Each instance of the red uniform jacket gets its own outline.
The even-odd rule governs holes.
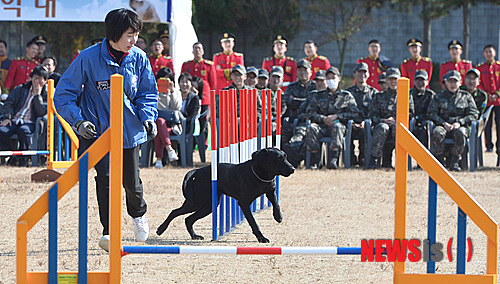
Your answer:
[[[203,81],[203,92],[202,105],[210,105],[210,90],[214,90],[216,85],[215,73],[215,69],[212,61],[203,59],[198,62],[194,60],[187,61],[183,63],[181,73],[187,72],[192,76],[196,76],[200,77]]]
[[[380,65],[381,65],[378,57],[374,59],[370,56],[366,57],[362,57],[357,60],[357,63],[365,62],[368,66],[369,70],[369,76],[367,80],[367,84],[375,88],[379,91],[380,91],[380,87],[378,83],[379,77],[384,71],[381,67]]]
[[[433,68],[431,59],[427,57],[419,57],[416,61],[412,58],[408,58],[404,60],[401,64],[401,76],[404,77],[408,78],[410,81],[410,89],[413,88],[415,72],[419,70],[425,70],[428,74],[429,81],[431,80]]]
[[[294,58],[285,56],[281,59],[275,56],[271,57],[264,58],[262,65],[262,68],[268,70],[266,71],[271,72],[271,68],[274,66],[281,66],[284,71],[283,81],[282,86],[286,88],[291,83],[297,80],[296,72],[297,64]]]
[[[169,67],[172,71],[173,72],[174,71],[173,66],[173,61],[171,57],[169,56],[160,55],[158,56],[152,55],[148,57],[152,68],[152,70],[155,76],[157,75],[158,71],[166,67]]]
[[[311,77],[311,79],[314,79],[316,74],[319,70],[326,70],[330,68],[331,66],[330,62],[327,57],[320,55],[316,55],[315,57],[311,58],[306,57],[302,59],[305,59],[311,62],[312,71],[313,73]]]
[[[468,70],[473,68],[471,61],[467,60],[459,60],[458,62],[454,62],[451,60],[447,62],[443,62],[440,67],[440,74],[439,78],[441,83],[443,77],[447,72],[451,70],[455,70],[459,72],[461,75],[461,80],[462,78],[461,84],[464,84],[464,80],[466,75],[466,73]]]
[[[480,79],[480,83],[478,87],[483,90],[489,94],[493,94],[497,91],[500,91],[500,61],[494,61],[490,64],[486,62],[478,64],[476,67],[481,73]],[[500,98],[497,99],[491,102],[488,98],[487,106],[493,105],[498,107],[500,104]]]
[[[222,89],[232,84],[232,79],[231,81],[230,74],[231,70],[235,65],[240,64],[244,66],[244,57],[243,53],[233,52],[230,54],[225,54],[224,52],[220,52],[213,55],[213,62],[215,67],[216,77],[216,91],[217,93]]]
[[[27,82],[30,74],[35,67],[39,65],[38,62],[34,58],[30,60],[26,57],[16,57],[12,62],[9,69],[5,83],[5,88],[11,90],[15,87],[19,85]]]

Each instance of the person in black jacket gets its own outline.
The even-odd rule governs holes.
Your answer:
[[[36,66],[30,75],[31,80],[24,84],[18,86],[11,91],[4,105],[2,113],[2,120],[0,124],[0,150],[12,150],[9,142],[9,137],[15,134],[18,135],[20,146],[19,150],[29,150],[30,146],[30,141],[29,137],[35,129],[36,118],[47,114],[47,92],[46,85],[49,75],[48,71],[42,66]],[[22,167],[27,165],[27,161],[24,157],[20,162]]]

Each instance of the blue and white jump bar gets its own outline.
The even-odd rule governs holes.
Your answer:
[[[361,247],[246,247],[224,246],[123,246],[122,256],[129,254],[195,254],[228,255],[300,255],[361,255]]]

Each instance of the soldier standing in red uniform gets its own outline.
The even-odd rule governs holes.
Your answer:
[[[488,94],[487,108],[492,105],[494,106],[490,114],[490,118],[485,127],[485,132],[486,148],[489,153],[493,150],[492,133],[492,127],[493,115],[495,121],[497,134],[496,145],[496,151],[498,156],[500,153],[500,100],[499,96],[500,90],[500,61],[495,61],[496,51],[493,45],[488,45],[484,47],[483,52],[486,62],[478,64],[476,68],[480,71],[480,83],[478,87]]]
[[[216,92],[232,84],[230,74],[233,67],[239,64],[244,66],[244,54],[233,51],[235,38],[234,34],[230,33],[225,33],[220,36],[220,40],[223,51],[213,55],[213,62],[215,67],[216,73]]]
[[[462,50],[463,46],[461,42],[457,40],[453,40],[448,43],[448,47],[451,58],[451,61],[443,62],[440,67],[440,81],[443,82],[443,76],[451,70],[455,70],[459,72],[461,76],[461,85],[464,84],[465,75],[468,70],[473,68],[471,61],[467,60],[462,60],[461,58]]]
[[[422,48],[422,43],[419,39],[411,38],[407,43],[408,49],[412,57],[404,60],[401,64],[401,73],[402,77],[407,77],[410,81],[410,89],[413,88],[415,72],[419,70],[424,70],[428,73],[428,78],[432,78],[432,72],[433,68],[431,59],[427,57],[423,57],[420,55]],[[426,88],[429,88],[428,84]]]
[[[152,51],[152,55],[148,57],[152,68],[152,70],[155,76],[157,75],[158,71],[166,67],[169,67],[173,72],[173,61],[171,57],[163,55],[164,47],[164,46],[161,40],[157,39],[156,39],[151,42],[150,48]]]
[[[325,71],[331,67],[330,61],[327,57],[320,55],[317,54],[318,47],[317,47],[316,43],[310,40],[309,40],[305,42],[304,47],[304,51],[306,55],[303,59],[307,60],[311,63],[312,69],[311,81],[315,79],[316,73],[320,70],[325,70]]]
[[[369,76],[367,81],[368,85],[373,87],[380,91],[380,87],[378,81],[380,75],[385,72],[385,68],[380,61],[379,56],[381,49],[381,45],[379,41],[373,38],[369,43],[368,47],[369,55],[368,57],[362,57],[357,60],[357,64],[363,62],[367,64],[369,68]]]
[[[168,29],[160,31],[158,37],[161,41],[163,43],[164,49],[162,53],[163,55],[168,56],[170,55],[170,47],[169,34],[169,30]],[[172,70],[173,72],[173,69]]]
[[[200,42],[196,42],[193,46],[193,51],[194,59],[189,61],[184,62],[182,66],[181,73],[189,73],[192,77],[196,76],[200,77],[203,81],[203,94],[201,103],[202,107],[201,112],[203,113],[210,103],[210,90],[214,90],[216,83],[215,74],[215,70],[213,62],[209,60],[203,59],[204,51],[203,45]]]
[[[2,92],[7,94],[15,87],[19,85],[27,82],[32,71],[35,67],[39,65],[38,61],[35,58],[38,52],[38,44],[34,41],[30,41],[26,46],[26,55],[23,57],[18,57],[13,60],[10,66],[9,71],[6,78],[5,87]]]
[[[273,49],[274,53],[275,53],[273,57],[268,57],[263,59],[262,69],[266,69],[270,73],[272,66],[281,66],[284,71],[283,81],[281,89],[284,91],[289,84],[297,80],[296,71],[296,62],[294,58],[285,56],[285,52],[287,51],[287,38],[281,35],[277,35],[273,42]]]

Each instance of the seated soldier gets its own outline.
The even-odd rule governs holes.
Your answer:
[[[33,69],[30,75],[31,80],[14,88],[10,93],[4,105],[2,115],[3,119],[0,125],[0,150],[12,150],[10,144],[10,136],[17,133],[19,141],[19,150],[30,150],[30,135],[35,131],[35,124],[37,117],[44,116],[47,112],[47,90],[46,85],[49,75],[48,71],[42,66],[38,66]],[[21,156],[20,163],[21,166],[27,166],[28,162],[25,156]]]
[[[415,110],[414,119],[415,117],[415,124],[412,132],[419,140],[424,146],[428,148],[428,135],[426,121],[428,120],[427,113],[429,104],[435,94],[433,91],[427,88],[429,82],[428,73],[424,70],[419,70],[415,72],[414,83],[414,87],[409,91],[413,99]]]
[[[386,72],[386,81],[388,86],[387,90],[375,95],[369,108],[370,114],[373,124],[373,137],[370,152],[370,159],[367,168],[370,169],[375,169],[383,154],[382,168],[392,168],[392,152],[395,147],[395,126],[397,94],[397,82],[400,77],[400,71],[396,68],[389,68]],[[411,94],[409,100],[410,116],[413,112],[413,102]]]
[[[283,112],[282,137],[283,150],[287,153],[289,161],[297,168],[301,161],[305,159],[305,154],[306,150],[304,140],[306,132],[305,115],[299,116],[299,114],[304,114],[307,106],[306,98],[310,97],[311,91],[315,90],[316,86],[313,80],[310,79],[312,75],[312,69],[309,61],[302,59],[297,62],[297,80],[288,86],[283,96],[282,101],[286,106],[286,111]],[[298,124],[294,127],[294,119],[298,119]]]
[[[367,82],[369,75],[368,65],[364,62],[359,62],[355,67],[353,73],[355,80],[355,85],[345,89],[350,92],[354,97],[361,115],[359,119],[352,124],[352,141],[357,138],[359,142],[359,155],[357,158],[354,153],[354,143],[352,143],[351,150],[351,160],[353,161],[353,165],[359,164],[361,167],[364,163],[364,146],[365,148],[364,139],[364,120],[370,118],[369,113],[369,106],[373,98],[378,91],[377,89],[367,84]]]
[[[478,88],[480,81],[480,71],[474,68],[467,71],[466,76],[464,81],[464,85],[460,86],[460,89],[469,92],[473,97],[477,107],[479,111],[479,117],[485,112],[487,105],[488,96],[486,92]]]
[[[435,126],[432,133],[433,148],[434,154],[444,167],[445,165],[445,155],[448,150],[450,155],[446,160],[449,169],[453,171],[462,171],[458,163],[466,145],[466,140],[470,132],[471,122],[477,120],[479,112],[473,99],[472,95],[465,91],[460,89],[461,75],[457,70],[452,70],[447,73],[445,84],[447,89],[437,94],[431,101],[428,110],[428,117],[434,122]],[[448,137],[453,138],[454,144],[447,149],[444,140]]]
[[[244,82],[245,84],[251,88],[255,88],[258,82],[258,70],[256,67],[252,66],[246,68],[246,78]]]
[[[255,86],[256,89],[260,90],[265,89],[268,83],[269,79],[269,73],[267,70],[263,69],[259,69],[258,72],[257,83]]]
[[[343,146],[343,140],[345,136],[347,122],[351,119],[358,119],[360,115],[354,96],[347,91],[340,89],[339,84],[341,79],[340,74],[337,68],[331,67],[326,72],[322,70],[317,72],[315,78],[317,89],[311,93],[313,94],[306,109],[306,117],[311,120],[311,125],[307,128],[306,137],[307,150],[311,152],[311,164],[315,165],[319,163],[319,152],[321,146],[319,140],[323,137],[331,137],[332,141],[330,147],[329,159],[326,165],[328,169],[338,169],[338,163],[339,153]]]

